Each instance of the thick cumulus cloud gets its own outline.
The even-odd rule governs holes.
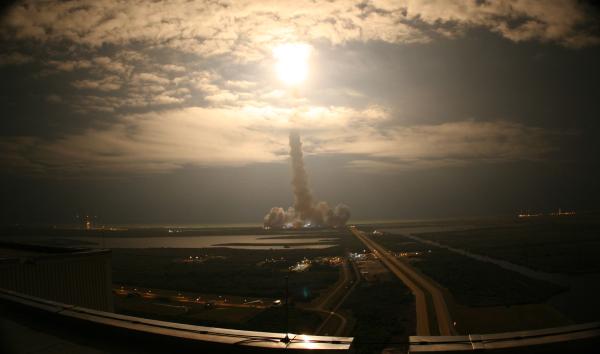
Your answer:
[[[89,128],[79,133],[63,135],[60,139],[24,138],[7,138],[0,147],[6,155],[4,160],[13,166],[3,165],[4,169],[22,167],[37,173],[41,171],[60,173],[167,172],[189,165],[206,166],[237,166],[255,163],[277,162],[287,159],[287,133],[291,128],[310,125],[315,133],[332,130],[364,120],[371,121],[376,116],[384,117],[384,112],[375,106],[365,110],[354,110],[344,107],[312,107],[304,109],[287,109],[271,107],[246,106],[244,107],[214,108],[191,107],[120,116],[116,122],[93,128]],[[293,121],[287,118],[294,116]]]
[[[120,113],[132,110],[153,110],[189,106],[295,106],[306,103],[269,84],[263,75],[243,75],[242,65],[254,65],[249,72],[259,72],[260,65],[269,65],[273,47],[282,42],[298,41],[326,43],[336,46],[353,42],[381,41],[395,44],[416,43],[430,43],[440,37],[461,37],[467,28],[485,28],[513,41],[535,40],[577,47],[598,43],[598,37],[590,33],[588,25],[594,21],[578,1],[483,1],[421,0],[389,1],[383,0],[361,1],[190,1],[185,0],[163,1],[80,1],[21,1],[9,8],[0,20],[0,68],[16,65],[41,64],[44,68],[37,76],[67,83],[63,103],[79,113]],[[334,91],[351,93],[346,87],[336,87]]]
[[[322,146],[315,151],[321,153],[335,153],[344,152],[350,154],[359,154],[382,158],[392,158],[401,161],[408,161],[416,159],[431,160],[441,159],[448,160],[474,160],[481,159],[498,160],[539,159],[554,149],[552,141],[561,134],[534,127],[528,127],[518,123],[504,121],[484,122],[479,122],[472,120],[426,125],[402,126],[390,127],[384,130],[373,127],[365,128],[363,133],[350,139],[334,134],[328,134],[328,144]]]
[[[364,96],[365,106],[342,103],[316,103],[275,86],[259,75],[240,75],[249,72],[259,72],[274,45],[287,41],[325,42],[334,46],[354,42],[382,41],[390,43],[430,43],[438,37],[460,37],[469,28],[487,28],[512,41],[537,40],[571,46],[583,46],[598,42],[587,30],[589,19],[584,7],[578,1],[415,1],[183,1],[107,1],[20,1],[10,8],[0,20],[0,42],[5,45],[0,53],[0,70],[11,70],[14,65],[39,65],[42,69],[35,78],[64,83],[62,92],[46,92],[44,102],[52,107],[69,106],[76,120],[72,127],[54,133],[52,138],[37,136],[6,137],[0,145],[4,169],[22,169],[34,173],[169,172],[187,165],[214,166],[236,166],[254,163],[282,162],[287,159],[288,132],[293,129],[303,130],[305,152],[312,154],[344,154],[354,158],[347,166],[354,169],[395,171],[411,168],[425,168],[482,161],[536,160],[553,150],[555,134],[543,129],[506,121],[456,120],[439,124],[402,124],[389,117],[387,109]],[[289,210],[275,210],[275,220],[286,220]],[[341,92],[348,88],[334,87]]]
[[[514,1],[504,0],[492,1],[430,0],[314,1],[310,0],[280,1],[140,1],[82,1],[24,1],[17,4],[7,13],[2,22],[1,33],[4,38],[58,42],[67,41],[96,48],[106,44],[121,45],[144,43],[195,53],[202,56],[233,55],[242,61],[259,59],[268,54],[274,42],[326,40],[334,44],[374,40],[396,43],[428,42],[437,36],[460,36],[466,27],[485,27],[513,41],[532,40],[551,41],[570,46],[582,46],[598,42],[598,38],[588,33],[586,26],[590,20],[585,7],[575,0],[520,0]]]

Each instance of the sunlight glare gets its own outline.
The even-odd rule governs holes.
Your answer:
[[[308,74],[308,60],[311,49],[310,45],[302,43],[289,43],[277,46],[273,50],[273,55],[277,61],[276,66],[277,75],[282,82],[291,86],[300,84],[305,80]]]

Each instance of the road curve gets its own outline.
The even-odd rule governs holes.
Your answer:
[[[417,335],[427,336],[436,334],[438,333],[431,333],[437,330],[439,334],[448,336],[455,334],[445,299],[440,289],[413,269],[410,265],[400,261],[388,253],[381,245],[370,239],[362,232],[352,227],[350,231],[374,253],[376,254],[388,269],[400,279],[406,286],[410,288],[415,297],[417,322],[416,329]],[[434,313],[437,324],[437,328],[433,328],[429,320],[429,311]],[[430,296],[433,304],[433,308],[428,308],[427,300],[427,296]]]
[[[332,310],[333,313],[339,314],[338,311],[341,306],[346,300],[349,296],[354,290],[360,281],[360,274],[354,262],[352,262],[352,268],[354,272],[354,280],[351,286],[346,291],[341,299],[340,299]],[[346,328],[347,322],[345,318],[343,318],[343,323],[339,326],[337,331],[335,332],[335,336],[341,336]]]
[[[345,329],[347,324],[347,320],[344,316],[337,312],[343,303],[354,289],[359,279],[355,273],[355,281],[351,283],[348,260],[343,262],[342,269],[342,278],[338,283],[334,290],[330,291],[328,295],[319,302],[312,310],[318,311],[326,314],[325,320],[321,324],[315,333],[321,333],[323,329],[331,319],[334,316],[340,319],[340,324],[337,329],[332,335],[340,335]],[[330,305],[331,299],[335,297],[339,298],[338,299],[335,304]]]

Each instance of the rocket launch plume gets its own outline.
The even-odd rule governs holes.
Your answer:
[[[264,218],[264,228],[288,228],[311,227],[339,227],[345,225],[350,217],[350,210],[345,204],[339,204],[334,209],[330,208],[327,202],[322,201],[314,204],[313,199],[308,183],[308,176],[305,169],[300,135],[296,132],[291,132],[289,138],[290,152],[292,172],[292,184],[294,195],[294,207],[290,207],[286,210],[281,207],[273,207]]]
[[[313,208],[312,196],[308,186],[308,178],[305,170],[302,149],[302,143],[299,134],[296,132],[291,132],[289,138],[290,153],[293,177],[292,178],[292,183],[294,195],[294,207],[301,220],[306,220],[312,218]]]

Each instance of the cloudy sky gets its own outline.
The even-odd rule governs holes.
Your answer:
[[[22,1],[3,8],[0,20],[0,62],[2,222],[70,222],[78,212],[94,213],[104,223],[198,223],[259,222],[270,207],[292,205],[287,135],[293,129],[301,132],[313,195],[334,204],[342,202],[352,207],[353,220],[418,218],[510,214],[522,209],[549,210],[557,208],[596,209],[599,200],[600,40],[599,9],[583,1],[487,1],[417,0],[395,1],[112,1]],[[311,47],[306,81],[293,89],[277,78],[274,47],[298,42]]]

